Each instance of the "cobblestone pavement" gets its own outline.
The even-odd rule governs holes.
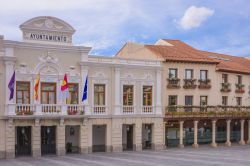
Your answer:
[[[132,152],[110,153],[96,153],[84,155],[79,155],[53,156],[44,156],[36,159],[29,157],[6,160],[0,160],[0,166],[48,166],[46,165],[55,166],[119,166],[173,166],[210,166],[214,165],[227,166],[250,166],[250,146],[240,146],[236,145],[231,147],[226,147],[220,146],[217,148],[212,148],[207,146],[203,146],[198,149],[194,149],[190,147],[186,147],[182,149],[173,148],[158,152],[152,151]]]

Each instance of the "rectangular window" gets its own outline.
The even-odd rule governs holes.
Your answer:
[[[242,76],[241,75],[237,75],[237,82],[238,84],[242,84]]]
[[[206,80],[208,77],[208,71],[206,70],[200,70],[200,79],[202,80]]]
[[[16,103],[21,104],[30,104],[30,82],[25,82],[17,81],[16,84]]]
[[[228,83],[228,74],[222,74],[222,83]]]
[[[44,104],[56,104],[56,83],[41,83],[41,103]]]
[[[177,96],[175,95],[170,95],[169,97],[169,101],[168,105],[170,106],[174,106],[177,105]]]
[[[133,106],[133,100],[134,90],[133,85],[124,85],[123,88],[123,105],[126,106]]]
[[[193,77],[193,69],[185,69],[185,79],[192,79]]]
[[[152,86],[143,86],[143,106],[152,106]]]
[[[169,78],[178,78],[177,71],[177,69],[170,68],[169,71]]]
[[[206,106],[207,104],[207,98],[209,97],[205,96],[200,96],[200,106]]]
[[[227,106],[228,104],[228,97],[226,96],[222,96],[222,104],[223,106]]]
[[[103,84],[95,84],[94,87],[94,105],[98,105],[102,106],[105,105],[105,85]]]
[[[241,106],[242,104],[242,97],[236,97],[236,106]]]
[[[185,96],[185,103],[186,109],[185,107],[185,112],[192,112],[192,107],[191,107],[193,104],[193,96]]]
[[[78,100],[79,102],[78,97],[78,84],[74,83],[70,83],[68,84],[69,86],[69,97],[66,101],[67,104],[78,104]]]

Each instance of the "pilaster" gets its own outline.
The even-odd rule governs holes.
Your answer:
[[[33,127],[32,125],[32,156],[35,157],[40,157],[41,155],[41,128],[40,124],[39,119],[35,119],[35,123]]]
[[[6,155],[5,155],[7,159],[10,159],[15,158],[15,127],[13,123],[13,119],[9,119],[6,123],[7,123],[6,128]]]
[[[58,156],[63,155],[65,155],[65,129],[64,120],[62,119],[60,119],[60,122],[58,126],[57,124],[56,132],[57,130],[56,139],[57,137],[56,142],[56,152]]]

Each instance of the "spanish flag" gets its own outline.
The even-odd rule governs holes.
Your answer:
[[[69,98],[69,87],[66,73],[64,76],[64,80],[62,82],[61,87],[61,91],[63,95],[63,98],[66,98],[64,97]]]
[[[40,78],[40,74],[38,74],[36,79],[35,84],[34,90],[35,90],[34,96],[36,101],[38,101],[38,96],[39,88]]]

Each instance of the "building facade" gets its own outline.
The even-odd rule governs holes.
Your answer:
[[[167,147],[176,146],[182,147],[190,145],[196,147],[200,144],[211,144],[214,148],[219,143],[224,143],[229,147],[233,141],[241,144],[250,143],[250,89],[250,60],[198,50],[178,40],[165,40],[161,39],[152,45],[148,45],[133,43],[126,43],[114,57],[96,56],[89,55],[91,47],[77,46],[72,45],[72,36],[75,32],[74,28],[64,21],[54,17],[41,16],[31,19],[20,25],[24,41],[13,41],[7,40],[0,36],[0,96],[0,154],[0,158],[12,158],[20,156],[30,156],[37,157],[49,154],[64,155],[68,153],[89,153],[102,151],[111,152],[120,152],[126,150],[140,151],[144,149],[160,150]],[[66,100],[62,94],[61,86],[66,74],[68,78],[68,86],[69,92]],[[13,100],[10,96],[10,81],[15,74]],[[84,87],[87,87],[87,98],[83,102],[82,98],[84,91]]]

